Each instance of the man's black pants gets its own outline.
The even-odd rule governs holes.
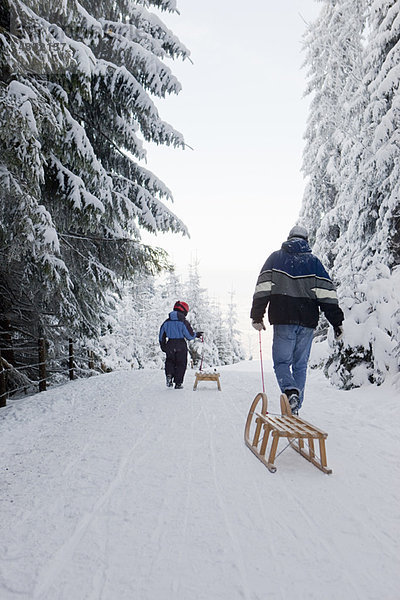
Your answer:
[[[175,384],[182,384],[187,366],[187,346],[184,339],[169,339],[166,344],[166,351],[165,372],[167,376],[169,375],[173,377]]]

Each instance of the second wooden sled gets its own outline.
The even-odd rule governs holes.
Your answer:
[[[281,406],[281,415],[270,415],[267,411],[268,404],[266,393],[259,393],[252,402],[245,426],[244,439],[247,446],[268,469],[272,473],[276,472],[277,468],[274,464],[280,439],[285,438],[296,451],[319,469],[325,473],[329,474],[333,471],[327,467],[327,461],[325,443],[328,434],[320,430],[296,415],[292,415],[291,409],[286,395],[282,394],[280,398]],[[315,451],[314,440],[318,440],[319,448],[319,457]],[[261,401],[261,412],[256,412],[257,407]],[[271,439],[271,444],[267,457],[267,446]]]
[[[221,391],[220,376],[220,374],[215,372],[214,373],[196,372],[195,377],[195,382],[193,387],[193,391],[197,389],[197,385],[199,381],[216,381],[217,383],[218,390]]]

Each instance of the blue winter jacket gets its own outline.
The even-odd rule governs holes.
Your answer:
[[[339,306],[335,288],[328,274],[317,257],[313,255],[306,239],[294,238],[283,243],[281,249],[271,254],[262,268],[256,284],[250,318],[256,321],[261,321],[268,305],[268,316],[271,324],[297,324],[307,327],[316,328],[319,317],[319,308],[323,311],[329,322],[334,326],[341,324],[344,318],[343,313]]]
[[[167,340],[174,339],[184,339],[191,340],[195,339],[196,335],[190,324],[185,318],[184,314],[180,311],[172,311],[169,315],[169,317],[161,326],[159,334],[159,342],[162,350],[164,351]]]

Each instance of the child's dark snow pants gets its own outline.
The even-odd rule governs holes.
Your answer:
[[[187,366],[187,346],[184,339],[169,339],[166,344],[166,353],[165,370],[166,376],[172,376],[175,384],[182,384]]]

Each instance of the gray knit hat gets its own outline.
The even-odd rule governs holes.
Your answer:
[[[289,233],[288,240],[292,238],[301,238],[303,239],[308,240],[308,233],[305,227],[304,227],[300,225],[295,225],[291,230]]]

